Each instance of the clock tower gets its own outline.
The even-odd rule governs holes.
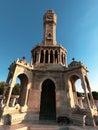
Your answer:
[[[56,41],[56,27],[57,17],[53,10],[48,10],[45,14],[43,18],[44,22],[44,31],[43,44],[46,45],[56,45],[57,44]]]

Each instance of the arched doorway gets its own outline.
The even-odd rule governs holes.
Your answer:
[[[70,78],[70,88],[69,86],[70,99],[71,107],[73,107],[73,108],[79,105],[78,103],[78,99],[77,92],[78,94],[77,90],[81,90],[82,89],[77,87],[81,87],[79,85],[81,84],[81,80],[80,80],[79,76],[76,75],[72,75]],[[77,81],[78,81],[78,82],[77,83]]]
[[[19,99],[18,104],[19,102],[20,106],[24,106],[25,104],[26,95],[27,89],[28,79],[26,75],[24,74],[20,74],[18,77],[20,81],[20,88]]]
[[[44,81],[42,85],[41,99],[40,108],[40,112],[39,119],[42,120],[56,120],[56,106],[55,91],[55,85],[52,80],[48,79]]]

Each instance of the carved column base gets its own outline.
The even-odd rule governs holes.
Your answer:
[[[27,106],[26,104],[25,106],[21,107],[20,111],[23,112],[27,112],[28,107]]]

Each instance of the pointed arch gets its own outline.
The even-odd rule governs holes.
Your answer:
[[[81,84],[81,78],[78,75],[71,75],[71,77],[69,78],[69,95],[70,95],[70,98],[71,100],[70,99],[71,107],[75,107],[79,105],[79,102],[78,103],[77,88],[78,86],[76,86],[77,84],[76,83],[80,79],[80,84]],[[83,107],[83,105],[81,105]],[[82,86],[81,87],[82,88]],[[80,87],[80,86],[79,87]]]
[[[43,63],[44,61],[44,52],[45,51],[41,50],[41,54],[40,63]]]
[[[53,63],[53,51],[51,49],[50,54],[50,63]]]
[[[45,57],[45,63],[48,63],[48,50],[46,50]]]
[[[55,92],[55,85],[53,81],[49,79],[46,79],[42,84],[41,98],[40,107],[40,114],[39,119],[42,120],[55,120],[56,118],[56,99],[55,95],[56,97]]]
[[[24,106],[25,104],[26,94],[27,90],[28,78],[25,74],[20,74],[21,75],[18,75],[19,80],[20,78],[20,91],[19,98],[18,103],[19,101],[20,106]]]
[[[36,50],[33,54],[33,63],[36,63],[37,59],[37,54]]]

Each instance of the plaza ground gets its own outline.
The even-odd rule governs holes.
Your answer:
[[[70,125],[69,126],[63,125],[59,125],[56,123],[50,123],[46,122],[48,123],[44,123],[40,122],[42,123],[24,123],[16,125],[10,126],[6,125],[4,126],[0,126],[0,130],[98,130],[98,127],[94,128],[95,127],[88,126],[84,127],[84,128],[80,126],[76,126]]]

